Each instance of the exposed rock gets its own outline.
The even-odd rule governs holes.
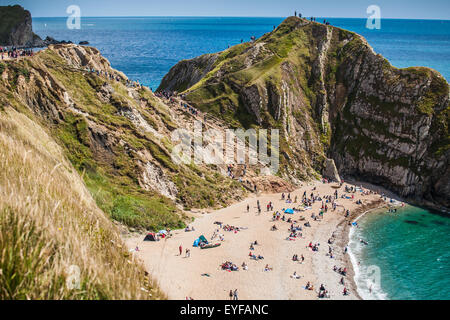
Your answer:
[[[431,202],[438,206],[450,207],[450,188],[449,169],[450,149],[449,120],[450,112],[448,83],[437,71],[420,67],[397,69],[372,49],[364,38],[352,32],[290,16],[275,30],[252,43],[241,44],[215,55],[213,61],[202,57],[178,63],[166,76],[159,89],[182,92],[188,103],[201,110],[211,112],[235,126],[237,120],[244,127],[281,128],[280,176],[292,181],[316,178],[318,172],[324,172],[329,158],[333,159],[341,175],[350,176],[379,184],[412,201],[420,203]],[[332,169],[331,177],[337,179]]]
[[[188,208],[218,208],[244,198],[247,192],[238,181],[222,174],[227,166],[209,166],[205,164],[175,164],[170,154],[175,144],[170,138],[174,129],[188,128],[194,124],[178,103],[168,106],[166,101],[158,98],[147,87],[136,88],[127,86],[126,76],[111,67],[109,61],[103,57],[97,49],[85,46],[57,44],[24,59],[19,59],[6,63],[0,82],[0,108],[0,116],[2,106],[17,108],[17,112],[26,112],[27,116],[46,126],[49,132],[63,147],[67,156],[85,181],[100,207],[115,219],[130,226],[147,228],[182,227],[183,216],[181,210]],[[219,120],[204,122],[208,128],[222,129]],[[248,167],[247,174],[255,174]]]
[[[341,181],[338,171],[335,165],[335,163],[333,159],[326,159],[325,162],[325,167],[323,172],[323,176],[328,179],[332,181],[339,182]]]
[[[208,55],[204,55],[189,61],[184,60],[179,63],[177,68],[171,70],[167,76],[163,78],[160,87],[170,91],[175,90],[182,91],[190,87],[199,81],[207,74],[211,71],[214,64],[216,62],[219,55],[217,54],[210,54]]]
[[[41,38],[32,32],[32,20],[30,12],[17,5],[12,6],[0,6],[0,45],[7,46],[15,46],[17,47],[32,46],[36,43],[40,44]]]
[[[173,182],[169,180],[160,167],[156,166],[150,162],[147,162],[144,166],[144,168],[140,182],[143,187],[148,190],[154,190],[167,197],[173,200],[175,199],[178,192],[177,188]]]
[[[67,44],[72,42],[62,41],[58,41],[48,36],[44,41],[32,31],[32,18],[30,12],[19,5],[15,5],[13,6],[0,6],[0,45],[3,46],[26,47],[42,47],[54,44]]]

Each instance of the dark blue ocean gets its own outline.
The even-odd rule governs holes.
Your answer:
[[[65,18],[34,18],[33,25],[34,31],[42,37],[49,35],[59,40],[70,40],[75,43],[86,40],[99,49],[115,68],[122,71],[130,78],[156,89],[162,78],[178,61],[195,57],[203,54],[221,51],[244,40],[249,41],[251,36],[259,37],[281,23],[283,18],[210,18],[186,17],[182,18],[160,17],[122,18],[82,18],[81,30],[67,30]],[[350,248],[357,273],[356,279],[361,295],[367,299],[450,299],[450,220],[448,215],[437,215],[426,210],[407,206],[396,214],[383,213],[366,215],[359,221],[360,225],[352,234]],[[424,66],[434,68],[449,80],[450,76],[450,21],[426,20],[382,20],[380,30],[370,30],[365,27],[366,19],[330,19],[333,25],[362,34],[378,53],[382,54],[396,67]],[[367,272],[374,266],[379,269],[380,286],[369,292]],[[361,245],[358,238],[363,238],[369,242],[368,246]]]
[[[135,17],[89,18],[82,18],[80,30],[69,30],[66,26],[66,18],[33,18],[33,30],[42,37],[49,35],[59,40],[69,40],[75,43],[86,40],[99,49],[105,57],[109,59],[113,67],[122,71],[131,79],[136,80],[156,90],[162,78],[178,61],[195,57],[202,54],[218,52],[238,43],[242,40],[249,41],[251,36],[259,37],[272,30],[282,22],[284,18],[184,17]],[[354,19],[330,18],[329,20],[333,25],[362,34],[374,48],[377,53],[382,53],[395,67],[426,66],[438,70],[446,79],[450,79],[450,20],[441,21],[435,20],[382,20],[380,30],[367,30],[365,19]]]

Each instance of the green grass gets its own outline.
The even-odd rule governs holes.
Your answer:
[[[178,211],[171,201],[157,194],[140,190],[135,187],[114,184],[114,178],[110,178],[97,172],[92,172],[86,171],[83,176],[85,182],[97,204],[103,211],[109,214],[111,218],[124,224],[131,227],[140,228],[156,231],[166,228],[184,228],[185,224],[181,219]]]
[[[0,147],[2,154],[0,161],[0,260],[0,300],[45,300],[78,299],[82,300],[97,299],[132,299],[165,298],[145,275],[141,265],[130,260],[130,254],[122,242],[118,230],[97,206],[79,176],[65,157],[63,150],[48,134],[34,116],[29,117],[8,107],[0,113]],[[79,272],[80,287],[70,288],[67,283],[71,274],[71,266],[78,266]],[[153,294],[151,298],[142,288]]]

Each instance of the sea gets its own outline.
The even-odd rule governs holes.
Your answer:
[[[163,77],[177,62],[204,54],[218,52],[245,41],[249,41],[252,36],[259,37],[272,30],[282,22],[285,18],[207,17],[82,17],[80,29],[68,29],[67,18],[33,18],[33,30],[43,38],[50,36],[56,39],[75,42],[89,41],[90,45],[97,47],[115,68],[125,73],[130,79],[135,80],[155,90],[159,85]],[[361,217],[351,231],[349,250],[356,274],[355,278],[360,296],[365,299],[417,299],[450,299],[450,215],[411,206],[407,206],[394,213],[384,211],[372,212]],[[396,67],[426,66],[438,70],[449,82],[450,78],[450,20],[409,20],[381,19],[381,29],[367,29],[365,19],[326,18],[331,24],[363,35],[376,52],[381,54]],[[325,18],[316,18],[321,21]]]

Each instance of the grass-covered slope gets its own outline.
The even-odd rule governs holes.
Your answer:
[[[5,107],[0,112],[0,299],[158,299],[164,297],[145,275],[144,269],[133,260],[121,241],[118,230],[97,206],[77,172],[66,158],[64,151],[31,115],[19,112],[10,107]],[[69,286],[68,283],[76,284],[77,269],[79,272],[79,286]]]
[[[376,54],[363,37],[349,31],[290,16],[277,28],[254,42],[241,44],[219,53],[185,61],[173,67],[163,80],[160,89],[182,92],[188,101],[198,108],[219,116],[232,126],[279,128],[282,134],[281,149],[281,175],[286,178],[308,179],[321,173],[327,157],[334,159],[341,174],[379,183],[401,195],[420,202],[424,200],[448,207],[450,206],[450,150],[448,126],[449,122],[449,87],[447,81],[436,71],[421,67],[398,69],[392,66],[381,56]],[[197,74],[205,74],[200,80]]]

